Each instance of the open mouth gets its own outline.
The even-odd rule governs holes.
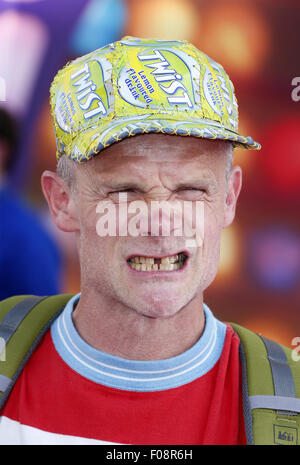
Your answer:
[[[131,268],[137,271],[177,271],[183,267],[188,257],[184,252],[171,256],[168,256],[160,258],[153,257],[133,256],[128,259],[127,262]]]

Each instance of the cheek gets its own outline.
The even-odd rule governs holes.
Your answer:
[[[80,227],[81,241],[82,243],[86,243],[92,248],[95,246],[97,246],[100,239],[99,235],[97,232],[97,217],[95,213],[94,214],[84,215],[82,218]]]
[[[202,257],[204,259],[205,269],[207,273],[210,269],[212,274],[216,272],[218,266],[220,253],[220,243],[222,230],[223,218],[224,210],[220,202],[218,206],[214,205],[210,205],[205,208],[204,227],[203,247],[201,251]]]
[[[222,229],[221,222],[218,214],[214,211],[209,209],[206,214],[205,221],[205,229],[202,247],[198,250],[197,271],[199,273],[200,287],[202,292],[209,287],[216,277],[218,271],[220,256],[220,244]]]
[[[96,205],[92,207],[81,208],[80,221],[80,229],[78,241],[79,245],[79,252],[82,265],[87,262],[91,268],[94,263],[96,268],[97,268],[107,261],[107,256],[109,255],[110,237],[99,234],[101,232],[97,228],[97,223],[99,219],[99,214],[96,213]]]
[[[86,286],[87,284],[98,287],[103,292],[107,292],[111,287],[111,282],[116,280],[115,275],[119,268],[120,267],[116,267],[114,238],[108,237],[100,237],[93,232],[93,234],[83,234],[81,238],[80,255],[80,262],[82,281]]]
[[[215,242],[220,240],[220,236],[222,231],[224,219],[224,203],[221,198],[219,201],[213,204],[209,204],[205,205],[204,212],[204,239],[210,242]]]

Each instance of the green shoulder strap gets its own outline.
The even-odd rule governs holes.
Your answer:
[[[0,302],[0,409],[2,408],[10,393],[17,379],[34,350],[43,336],[49,328],[54,320],[63,309],[68,301],[72,296],[68,294],[45,297],[33,296],[20,296],[12,297]]]
[[[293,355],[292,350],[238,325],[230,323],[232,327],[239,337],[241,342],[240,347],[240,353],[243,375],[243,404],[247,444],[266,445],[278,444],[283,445],[293,445],[300,444],[300,364]]]

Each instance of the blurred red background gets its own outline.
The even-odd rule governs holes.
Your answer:
[[[240,112],[240,133],[251,136],[262,144],[262,151],[256,152],[235,149],[235,162],[244,169],[244,183],[234,224],[224,232],[219,273],[213,284],[206,292],[205,299],[217,317],[226,321],[234,321],[290,346],[292,338],[300,335],[300,107],[300,93],[291,82],[300,74],[299,61],[300,39],[299,31],[300,17],[300,2],[288,0],[154,0],[100,1],[86,2],[73,27],[69,45],[57,65],[57,69],[68,60],[126,35],[164,39],[187,39],[224,66],[235,86]],[[74,244],[69,236],[54,230],[40,188],[40,174],[45,169],[55,169],[55,141],[49,110],[48,94],[44,94],[30,133],[26,176],[20,184],[23,194],[36,208],[61,246],[64,256],[64,277],[61,292],[76,292],[80,291],[79,266]],[[92,42],[84,31],[94,31],[88,11],[92,4],[99,13],[99,27]],[[9,2],[12,9],[20,2]]]

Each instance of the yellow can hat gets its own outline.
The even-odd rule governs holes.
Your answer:
[[[63,154],[79,163],[87,161],[107,147],[127,137],[147,133],[159,133],[215,139],[228,140],[245,148],[259,150],[261,146],[250,137],[241,136],[238,132],[238,108],[233,85],[222,66],[200,51],[187,41],[171,41],[143,39],[126,36],[119,41],[108,45],[68,63],[55,77],[51,86],[51,109],[54,121],[57,146],[57,160]]]

